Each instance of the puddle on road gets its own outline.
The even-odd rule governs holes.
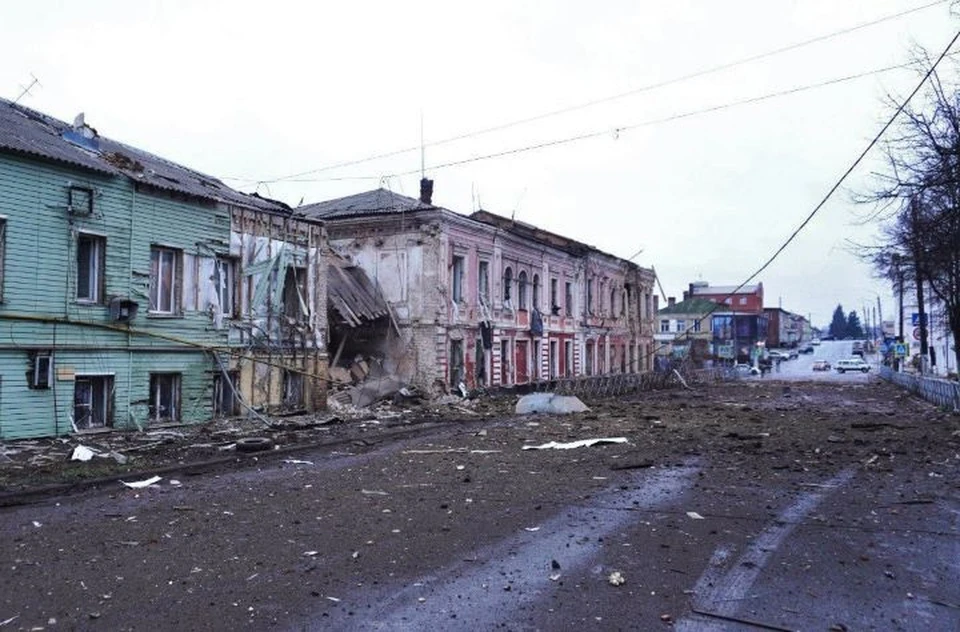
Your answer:
[[[569,507],[546,522],[531,526],[536,532],[524,531],[492,546],[474,552],[475,562],[462,562],[443,569],[434,575],[420,578],[415,584],[384,596],[381,607],[368,618],[348,622],[351,629],[419,630],[459,628],[492,629],[503,621],[517,621],[513,612],[543,598],[557,587],[550,575],[558,572],[564,575],[581,573],[592,566],[601,549],[601,540],[641,519],[634,509],[656,509],[676,502],[690,486],[699,468],[692,462],[680,467],[636,474],[630,482],[632,489],[624,490],[617,486],[592,497],[589,506]],[[570,534],[586,535],[590,538],[573,538]],[[559,564],[560,570],[552,568],[553,560]],[[329,621],[324,621],[323,628],[330,629]]]

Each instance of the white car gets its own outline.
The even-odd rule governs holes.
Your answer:
[[[870,365],[868,364],[861,358],[853,357],[855,358],[842,359],[837,362],[834,367],[838,373],[842,374],[848,371],[858,371],[866,373],[870,370]]]

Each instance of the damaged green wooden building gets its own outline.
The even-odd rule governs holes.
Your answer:
[[[213,417],[279,408],[313,410],[324,406],[327,365],[326,236],[321,222],[303,218],[281,203],[232,190],[217,179],[104,137],[78,116],[72,125],[0,98],[0,440],[204,421]]]

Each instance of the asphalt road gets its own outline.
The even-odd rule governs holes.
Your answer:
[[[869,376],[848,375],[825,383],[746,380],[728,386],[647,394],[591,403],[593,412],[561,417],[490,418],[459,424],[413,439],[369,439],[339,451],[327,450],[217,474],[167,476],[156,485],[135,491],[116,483],[98,490],[0,510],[0,629],[173,630],[245,629],[320,630],[748,630],[758,625],[789,630],[960,630],[960,420]],[[568,449],[522,449],[548,442],[623,436],[626,442]]]
[[[798,358],[780,363],[779,371],[775,370],[763,379],[770,378],[789,381],[810,381],[849,383],[867,383],[877,372],[878,367],[876,354],[869,355],[864,358],[871,366],[871,371],[867,374],[846,372],[842,374],[838,373],[835,369],[836,362],[841,359],[852,358],[853,341],[825,341],[814,347],[814,354],[799,354]],[[818,360],[828,360],[831,365],[831,371],[812,371],[812,364]]]

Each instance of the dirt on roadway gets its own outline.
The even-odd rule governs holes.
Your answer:
[[[514,416],[506,411],[511,402],[487,402],[451,423],[421,425],[415,434],[342,423],[338,443],[293,453],[280,450],[254,457],[220,460],[212,470],[191,470],[189,442],[142,461],[166,469],[159,484],[132,490],[113,480],[72,494],[53,493],[0,509],[0,630],[390,629],[696,630],[741,629],[747,620],[777,629],[960,630],[960,419],[875,379],[863,384],[746,381],[688,390],[661,391],[587,403],[593,410],[568,416]],[[51,480],[21,466],[0,465],[5,491],[20,491]],[[522,449],[547,443],[622,437],[627,441],[568,449]]]

